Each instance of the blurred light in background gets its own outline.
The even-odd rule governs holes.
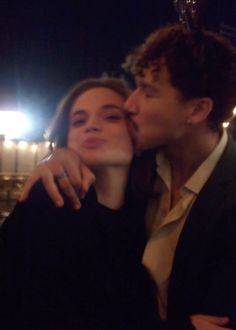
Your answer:
[[[17,111],[9,111],[5,110],[7,111],[0,111],[0,135],[2,135],[9,139],[18,139],[23,137],[29,131],[30,131],[32,125],[30,119],[23,112]]]
[[[230,123],[228,122],[224,122],[223,125],[224,128],[227,128],[228,127]]]
[[[10,140],[6,140],[3,142],[3,146],[7,149],[10,149],[14,146],[14,142]]]
[[[233,110],[233,115],[236,116],[236,105]]]
[[[37,151],[38,147],[38,145],[34,143],[30,145],[32,146],[30,148],[33,153],[35,153]]]
[[[232,111],[232,118],[231,119],[235,118],[236,116],[236,105]],[[230,121],[228,122],[223,122],[222,126],[225,128],[229,127],[230,123]]]
[[[18,146],[19,149],[24,150],[27,148],[28,144],[26,141],[19,141]]]

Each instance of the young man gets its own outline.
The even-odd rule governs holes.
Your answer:
[[[156,285],[159,314],[165,328],[175,330],[189,328],[187,320],[190,320],[196,329],[227,329],[220,326],[236,327],[236,239],[236,146],[222,127],[222,123],[231,117],[233,108],[236,104],[236,49],[227,41],[215,34],[208,32],[187,32],[180,24],[159,29],[147,38],[144,44],[128,57],[126,65],[136,77],[137,87],[127,101],[126,106],[131,122],[130,129],[135,141],[137,152],[153,148],[158,148],[156,159],[157,167],[157,177],[154,185],[155,195],[150,201],[147,211],[147,224],[149,239],[143,257],[143,261]],[[92,174],[82,176],[87,167],[81,164],[82,181],[78,172],[78,159],[69,151],[62,150],[41,165],[27,184],[23,199],[27,195],[30,185],[42,176],[52,198],[60,205],[62,201],[53,179],[53,175],[61,176],[59,183],[75,203],[75,207],[79,207],[75,188],[79,186],[83,193],[94,178]],[[229,320],[200,316],[195,314],[229,316]],[[67,175],[59,175],[65,171]]]

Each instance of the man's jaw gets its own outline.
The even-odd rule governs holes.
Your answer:
[[[130,132],[131,139],[133,144],[134,150],[134,152],[136,156],[140,156],[142,154],[143,150],[143,148],[141,148],[141,147],[139,139],[139,132],[138,128],[137,128],[133,126],[132,130]]]
[[[133,144],[135,153],[136,153],[137,145],[137,135],[138,129],[137,125],[133,122],[129,120],[128,123],[128,131],[131,138],[132,144]]]

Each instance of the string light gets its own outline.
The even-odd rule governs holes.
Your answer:
[[[36,144],[32,144],[30,148],[33,153],[35,153],[37,151],[38,147],[38,145]]]
[[[23,150],[27,148],[28,144],[26,141],[20,141],[18,144],[19,149]]]
[[[3,148],[10,149],[16,144],[11,140],[7,140],[3,141],[3,145],[5,147]]]

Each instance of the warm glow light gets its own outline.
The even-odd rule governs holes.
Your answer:
[[[6,140],[3,142],[3,146],[7,149],[10,149],[14,146],[14,142],[10,140]]]
[[[18,148],[22,150],[26,149],[28,145],[29,144],[25,141],[20,141],[18,144]]]
[[[23,113],[19,111],[0,111],[0,135],[2,135],[6,136],[10,138],[20,138],[30,127],[30,121],[27,116]]]
[[[236,105],[233,110],[233,114],[235,117],[236,113]]]
[[[36,144],[32,144],[30,148],[33,153],[35,153],[37,151],[38,147],[38,145]]]
[[[229,122],[224,122],[223,125],[224,128],[227,128],[229,126]]]
[[[50,147],[50,143],[51,142],[47,141],[45,143],[46,148],[49,148]]]

